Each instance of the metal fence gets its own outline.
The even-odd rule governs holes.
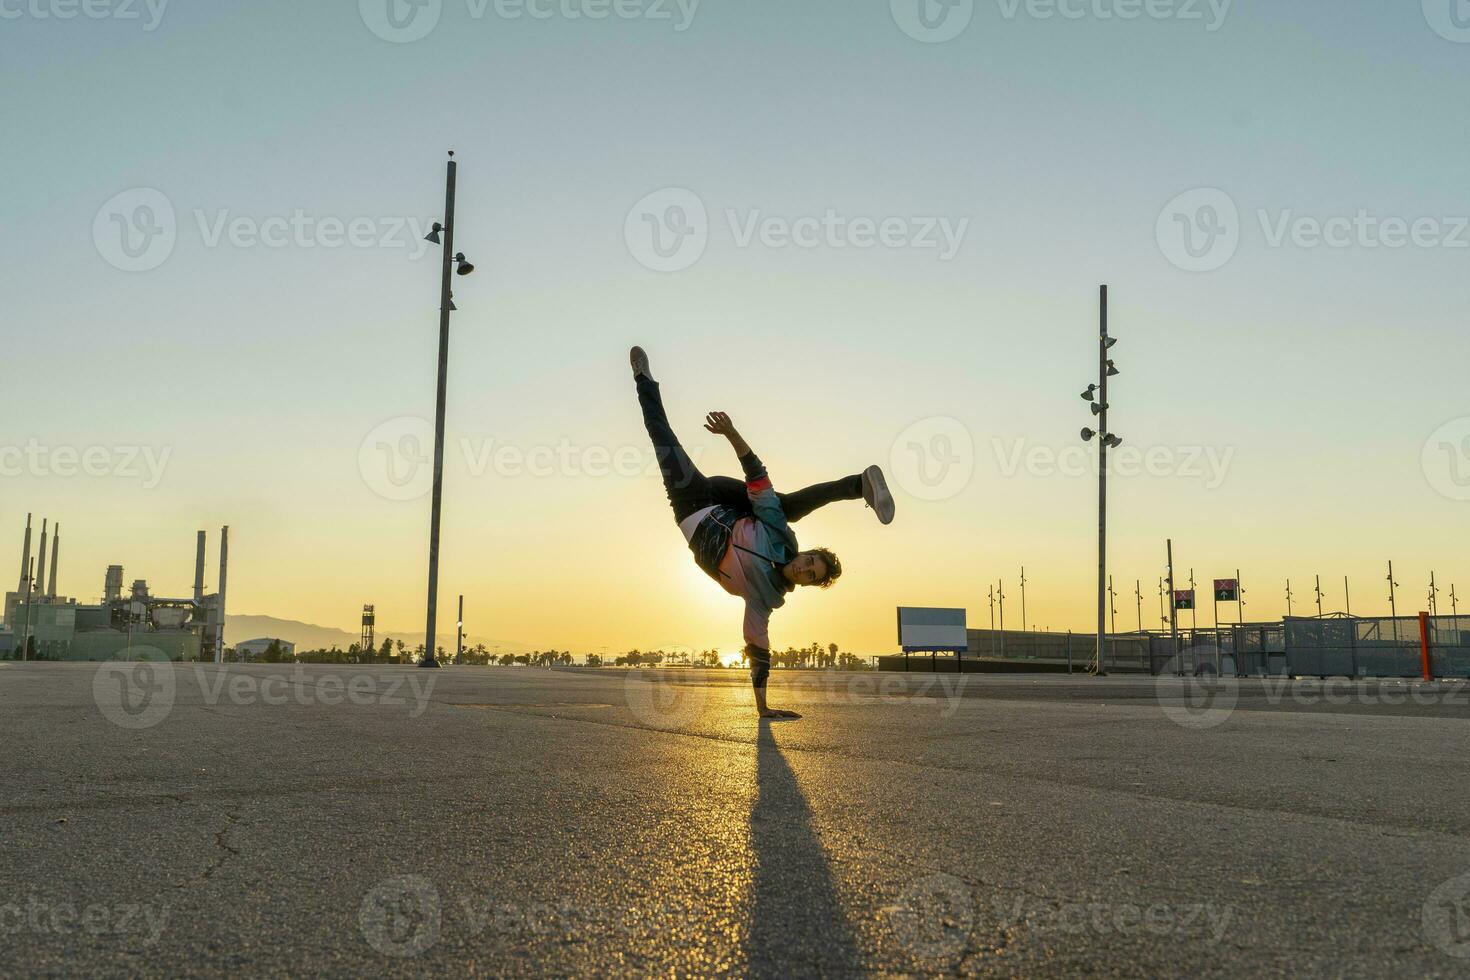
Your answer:
[[[1176,637],[1166,633],[1121,634],[1107,637],[1107,671],[1112,672],[1146,672],[1154,674],[1269,676],[1422,677],[1423,661],[1419,617],[1343,617],[1292,617],[1278,623],[1231,624],[1214,629],[1180,630]],[[1087,670],[1095,658],[1095,635],[1021,631],[970,630],[968,657],[1073,665],[1074,670]],[[1428,618],[1431,672],[1437,677],[1470,678],[1470,617],[1441,616]]]
[[[975,629],[968,630],[969,647],[966,656],[971,659],[989,658],[1055,664],[1071,664],[1075,671],[1087,671],[1095,659],[1097,643],[1095,634]],[[1149,668],[1149,635],[1136,633],[1111,635],[1106,638],[1106,670],[1122,672],[1146,672]]]

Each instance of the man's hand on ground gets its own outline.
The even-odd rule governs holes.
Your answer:
[[[759,711],[760,718],[785,718],[798,719],[802,717],[799,713],[793,711],[773,708],[766,708]]]

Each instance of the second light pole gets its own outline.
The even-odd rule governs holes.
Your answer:
[[[1108,429],[1108,378],[1119,373],[1111,359],[1106,355],[1117,339],[1108,336],[1108,286],[1100,285],[1100,323],[1098,343],[1099,382],[1088,386],[1081,397],[1091,403],[1091,411],[1098,421],[1098,430],[1085,426],[1080,433],[1084,442],[1098,437],[1099,488],[1098,493],[1098,565],[1097,600],[1097,675],[1106,674],[1105,654],[1108,581],[1106,571],[1106,496],[1107,450],[1121,445],[1121,439]]]
[[[453,274],[468,275],[474,268],[462,253],[453,253],[456,179],[457,165],[450,150],[447,166],[445,215],[443,224],[435,222],[426,240],[441,245],[443,250],[434,453],[432,490],[425,653],[419,667],[440,667],[436,654],[436,623],[446,402],[447,372],[450,314],[454,309],[451,286]]]

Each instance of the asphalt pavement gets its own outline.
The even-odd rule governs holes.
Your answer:
[[[771,703],[802,712],[801,720],[760,722],[740,671],[48,664],[0,663],[0,974],[25,976],[416,975],[541,975],[1470,976],[1470,691],[1456,684],[1245,681],[1202,685],[1178,678],[773,672]]]

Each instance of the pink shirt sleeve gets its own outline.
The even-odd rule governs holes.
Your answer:
[[[765,650],[770,650],[768,630],[770,611],[763,609],[747,600],[745,607],[744,624],[744,638],[747,643]]]

